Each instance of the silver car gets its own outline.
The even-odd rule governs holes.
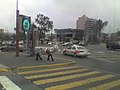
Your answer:
[[[63,54],[66,55],[71,55],[75,57],[78,56],[82,57],[86,57],[90,55],[90,51],[85,48],[86,47],[75,45],[73,45],[68,47],[65,49],[63,49]]]

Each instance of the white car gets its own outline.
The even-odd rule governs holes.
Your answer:
[[[63,49],[63,54],[66,55],[71,55],[75,57],[77,56],[84,57],[89,56],[90,55],[90,51],[85,48],[86,47],[75,45],[71,45],[73,46],[70,46],[65,49]]]
[[[48,45],[52,45],[52,42],[48,42]]]
[[[65,46],[69,46],[72,45],[72,42],[66,42],[61,45]]]

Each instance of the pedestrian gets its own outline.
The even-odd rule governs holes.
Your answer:
[[[50,60],[50,56],[52,61],[54,61],[52,54],[53,54],[52,49],[53,48],[47,48],[46,50],[47,56],[48,54],[47,60]]]
[[[40,60],[43,60],[41,56],[41,49],[39,47],[35,47],[36,60],[37,62],[39,57]]]

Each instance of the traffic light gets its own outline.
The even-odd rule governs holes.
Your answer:
[[[31,26],[31,17],[30,17],[23,15],[22,22],[22,29],[23,31],[27,31],[30,30]]]

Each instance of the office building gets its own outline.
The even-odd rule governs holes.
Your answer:
[[[67,29],[55,29],[56,37],[57,37],[57,41],[62,42],[66,42],[77,41],[79,41],[77,42],[82,41],[84,34],[84,30],[77,29],[73,29],[69,28]]]

